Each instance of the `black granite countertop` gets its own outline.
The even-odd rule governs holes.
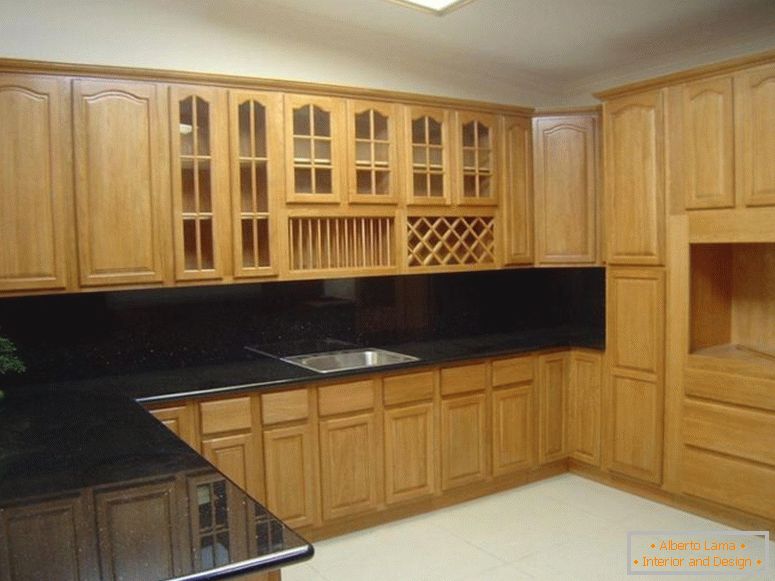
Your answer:
[[[215,579],[268,569],[311,558],[314,548],[226,478],[125,394],[38,388],[11,390],[0,404],[0,569],[10,572],[10,578],[42,581],[66,579]]]
[[[215,365],[191,366],[67,382],[50,383],[49,387],[124,394],[143,403],[158,402],[246,390],[287,386],[386,371],[463,361],[478,358],[513,354],[550,348],[582,347],[600,350],[605,348],[605,334],[598,329],[580,328],[548,328],[438,340],[418,341],[384,345],[367,345],[418,357],[417,361],[386,367],[321,374],[284,362],[276,358],[247,351],[235,355],[235,360]]]

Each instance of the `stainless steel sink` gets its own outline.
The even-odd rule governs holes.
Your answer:
[[[416,361],[420,360],[416,357],[380,349],[364,348],[362,349],[355,349],[308,354],[285,357],[280,360],[320,373],[328,373],[341,371],[385,366]]]

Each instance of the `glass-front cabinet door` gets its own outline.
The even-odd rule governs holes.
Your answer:
[[[227,133],[226,114],[226,91],[214,88],[202,87],[172,86],[170,90],[172,173],[174,224],[175,274],[177,280],[216,279],[223,277],[223,264],[222,247],[225,238],[221,233],[227,214],[228,171],[226,137]]]
[[[338,203],[342,198],[341,192],[345,189],[346,179],[343,166],[345,157],[343,141],[346,132],[345,113],[345,101],[341,99],[299,95],[285,95],[286,157],[288,161],[286,187],[288,202],[318,203]]]
[[[276,210],[282,193],[283,179],[282,125],[283,115],[282,96],[278,93],[264,93],[245,91],[229,91],[229,120],[231,138],[233,253],[235,277],[254,277],[276,274],[275,261],[271,247],[276,240]]]
[[[422,107],[406,107],[407,169],[407,185],[408,203],[424,205],[448,205],[451,199],[450,148],[450,112],[445,110]]]
[[[348,139],[348,189],[350,202],[378,203],[397,204],[399,187],[397,153],[398,108],[395,104],[364,101],[348,100],[347,105]]]
[[[466,112],[457,112],[455,118],[459,141],[457,147],[458,160],[456,181],[457,185],[457,203],[461,205],[496,205],[498,201],[497,175],[496,171],[498,138],[497,133],[497,118],[493,116]]]

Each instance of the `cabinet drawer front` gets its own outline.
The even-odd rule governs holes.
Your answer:
[[[374,380],[366,380],[355,382],[328,386],[320,388],[318,392],[319,404],[319,413],[323,416],[373,409],[375,401]]]
[[[486,364],[482,363],[480,364],[470,365],[441,369],[441,389],[442,395],[446,395],[484,390],[486,386]]]
[[[528,382],[533,380],[534,376],[534,358],[530,356],[493,361],[492,366],[492,385],[495,387],[505,385]]]
[[[688,369],[685,376],[686,382],[685,390],[687,395],[703,397],[720,401],[775,411],[775,381],[759,378],[695,369]]]
[[[773,434],[775,434],[775,413],[736,408],[719,404],[689,401],[685,403],[683,428],[684,442],[690,445],[775,466],[775,446],[773,446]]]
[[[431,371],[384,378],[384,401],[385,405],[392,405],[432,399],[434,390],[433,372],[429,372]]]
[[[767,467],[689,448],[685,448],[683,455],[683,467],[682,471],[683,489],[685,493],[713,501],[771,519],[775,519],[775,505],[772,501],[772,492],[775,488],[775,471]]]
[[[309,417],[309,399],[307,389],[302,389],[269,394],[265,394],[261,396],[262,409],[262,418],[264,425],[269,425],[279,423],[299,420],[303,420]]]
[[[250,429],[252,424],[250,398],[246,397],[207,402],[200,404],[202,433],[206,435],[214,433],[237,430]]]

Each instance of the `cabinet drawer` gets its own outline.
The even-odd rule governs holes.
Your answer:
[[[441,389],[442,395],[446,395],[484,390],[486,386],[486,364],[482,363],[480,364],[470,365],[441,369]]]
[[[686,402],[684,409],[683,435],[685,444],[775,466],[775,447],[771,441],[775,433],[775,413],[736,408],[719,404],[700,402]]]
[[[707,398],[730,403],[775,411],[775,381],[762,378],[750,377],[711,370],[687,369],[685,374],[686,384],[685,388],[687,395]]]
[[[309,415],[309,400],[308,393],[306,389],[295,390],[261,395],[263,425],[268,425],[285,422],[308,419]]]
[[[373,409],[375,397],[373,379],[343,384],[332,385],[320,388],[318,392],[319,414],[323,416]]]
[[[532,381],[534,377],[534,361],[533,357],[527,356],[494,361],[492,364],[492,384],[494,387]]]
[[[252,425],[250,397],[241,397],[225,400],[205,402],[200,405],[201,417],[201,428],[204,435],[228,431],[250,429]]]
[[[384,379],[384,401],[385,405],[392,405],[427,400],[432,399],[434,390],[433,372],[429,371],[398,376],[388,377]]]

